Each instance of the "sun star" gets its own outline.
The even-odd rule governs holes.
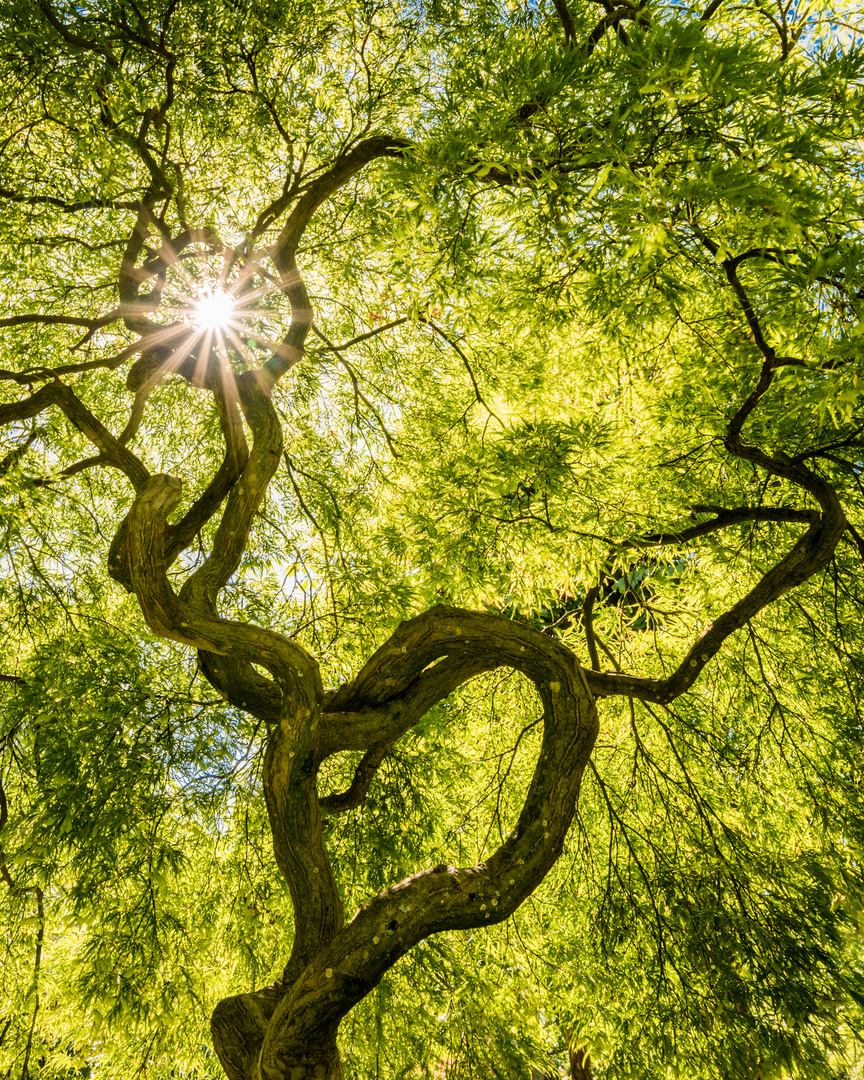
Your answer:
[[[194,305],[193,317],[196,325],[202,331],[218,331],[226,328],[231,321],[235,305],[233,297],[228,293],[220,289],[215,289],[200,295]]]

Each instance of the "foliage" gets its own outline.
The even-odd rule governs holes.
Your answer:
[[[271,1060],[234,1074],[216,1009],[269,1008],[252,1053],[280,1034],[270,1015],[292,992],[348,1002],[337,1019],[342,1066],[350,1077],[576,1077],[575,1051],[588,1050],[596,1077],[857,1077],[862,998],[862,628],[862,175],[864,41],[859,12],[841,5],[625,3],[309,3],[304,0],[100,0],[87,4],[1,0],[0,105],[10,124],[0,148],[2,608],[0,868],[4,883],[0,1074],[14,1076],[283,1076]],[[361,991],[329,982],[328,948],[447,873],[450,923],[429,915],[397,956],[368,931]],[[536,809],[556,726],[567,712],[581,756],[563,771],[551,827]],[[216,287],[235,297],[230,325],[210,332],[196,324],[196,299]],[[534,853],[511,902],[493,872],[501,853],[523,842]],[[586,681],[567,706],[555,702],[547,667],[576,656]],[[466,916],[456,901],[490,867],[496,908]],[[329,1033],[319,1038],[327,1079],[342,1075]]]

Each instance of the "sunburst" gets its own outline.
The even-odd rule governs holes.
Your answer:
[[[203,292],[194,300],[191,316],[194,324],[200,331],[222,332],[227,331],[231,325],[235,315],[236,303],[235,299],[230,293],[218,288],[213,288]]]
[[[232,257],[233,252],[227,248],[217,253],[212,250],[185,252],[197,264],[192,272],[175,256],[170,258],[165,311],[179,321],[159,332],[174,344],[160,368],[160,375],[189,368],[191,355],[192,379],[195,385],[205,385],[214,361],[222,370],[258,369],[266,355],[282,356],[287,347],[280,339],[285,331],[278,313],[278,305],[264,301],[268,294],[280,291],[278,282],[262,271],[256,259],[251,259],[240,266]],[[289,367],[296,361],[295,350],[291,353]]]

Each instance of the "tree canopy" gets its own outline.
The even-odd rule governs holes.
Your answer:
[[[862,1003],[864,560],[862,349],[864,342],[864,27],[855,5],[604,0],[381,2],[377,0],[0,0],[0,297],[2,716],[0,871],[4,884],[0,1067],[3,1076],[221,1077],[244,1080],[429,1078],[857,1078]]]

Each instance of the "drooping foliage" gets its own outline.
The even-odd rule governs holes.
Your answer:
[[[862,978],[862,466],[864,44],[859,11],[842,5],[524,4],[175,0],[2,3],[0,186],[0,486],[2,490],[0,860],[4,894],[0,1074],[14,1076],[445,1077],[857,1077]],[[225,293],[231,310],[209,325],[199,302]]]

